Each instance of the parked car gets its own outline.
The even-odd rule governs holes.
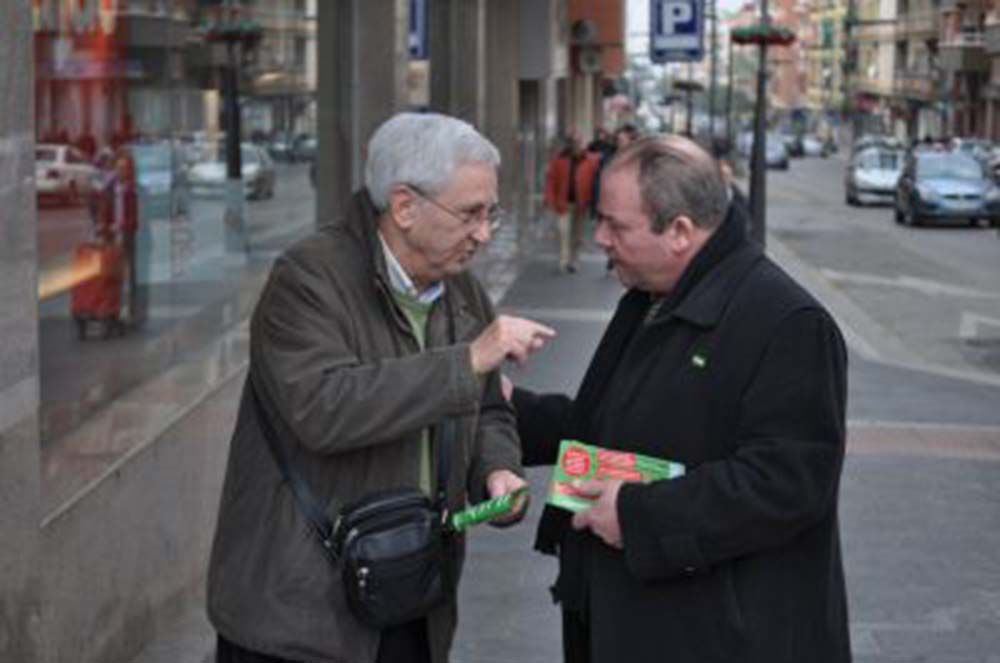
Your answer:
[[[79,204],[89,195],[91,184],[97,174],[97,169],[78,148],[68,145],[47,143],[35,145],[35,180],[36,194],[39,199],[53,199],[68,204]]]
[[[802,137],[803,156],[812,157],[819,157],[826,158],[830,153],[830,145],[826,143],[814,134],[807,134]]]
[[[318,145],[318,141],[315,135],[309,134],[299,134],[295,139],[292,145],[292,152],[295,161],[314,161]]]
[[[267,147],[268,154],[276,161],[281,162],[290,162],[294,160],[294,141],[290,134],[284,133],[276,133],[271,139]]]
[[[986,219],[995,225],[1000,223],[1000,190],[981,162],[969,155],[958,152],[923,152],[909,152],[896,190],[895,213],[896,222],[915,226],[927,221],[958,222],[976,225],[980,219]]]
[[[275,189],[276,179],[274,164],[266,150],[259,146],[246,142],[241,144],[242,178],[246,199],[273,198]],[[194,165],[189,169],[188,178],[193,193],[197,195],[222,195],[226,181],[227,169],[225,159],[225,143],[218,143],[211,159]]]
[[[789,157],[800,157],[804,156],[804,146],[801,133],[791,130],[784,130],[779,134],[784,144]]]
[[[848,205],[873,204],[894,204],[896,189],[903,167],[904,159],[904,151],[881,147],[869,147],[855,154],[848,163],[845,174],[845,200]]]
[[[789,154],[782,136],[775,134],[767,134],[765,142],[765,160],[767,168],[775,168],[785,170],[789,169]]]

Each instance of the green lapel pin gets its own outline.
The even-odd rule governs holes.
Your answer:
[[[692,365],[700,369],[706,368],[707,363],[707,357],[700,353],[696,353],[692,356],[691,361]]]

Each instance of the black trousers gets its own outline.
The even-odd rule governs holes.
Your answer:
[[[430,663],[430,650],[425,619],[420,619],[395,627],[388,628],[383,632],[377,656],[376,663]],[[215,663],[298,663],[297,661],[261,654],[241,647],[218,635]]]

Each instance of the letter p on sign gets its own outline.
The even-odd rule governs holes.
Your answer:
[[[688,2],[666,2],[661,5],[661,18],[665,34],[674,34],[678,33],[677,26],[691,22],[693,18],[693,14],[692,5]]]

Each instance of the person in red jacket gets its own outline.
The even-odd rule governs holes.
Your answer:
[[[544,195],[545,206],[556,214],[560,241],[560,269],[570,273],[576,272],[576,261],[592,194],[593,179],[599,162],[598,155],[584,150],[579,135],[571,134],[565,139],[564,147],[552,157],[547,167]]]

